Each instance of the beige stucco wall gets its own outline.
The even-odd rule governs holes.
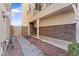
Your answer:
[[[10,17],[6,18],[5,19],[3,18],[2,10],[6,10],[9,9],[8,12],[10,12],[10,5],[9,4],[8,5],[7,4],[0,4],[0,37],[1,39],[0,39],[0,42],[2,42],[5,41],[6,39],[9,39],[10,36],[10,33],[9,30],[10,30]],[[7,5],[6,7],[5,5]],[[8,6],[9,5],[9,6]],[[9,8],[8,7],[9,7]]]
[[[70,9],[72,7],[69,7],[73,4],[71,3],[57,3],[53,4],[44,9],[32,17],[30,21],[31,22],[39,18],[41,18],[45,16],[50,14],[51,13],[55,14],[64,10]]]
[[[31,18],[33,14],[34,4],[35,3],[22,3],[22,26],[28,26],[29,25],[29,21]],[[29,4],[31,9],[29,12]],[[27,13],[28,12],[30,13]]]
[[[40,27],[47,26],[59,25],[66,24],[75,23],[75,15],[73,10],[71,10],[61,13],[51,16],[40,19]],[[35,26],[36,28],[36,24],[35,22]]]
[[[3,28],[3,24],[2,21],[3,23],[2,12],[2,7],[0,3],[0,34],[1,32],[0,37],[0,42],[2,42],[2,37],[3,39],[2,35],[2,31],[3,32],[2,30]]]
[[[22,26],[27,26],[28,25],[28,21],[27,10],[26,11],[27,7],[27,4],[26,3],[22,3]]]
[[[10,8],[10,4],[5,3],[7,4],[1,3],[0,4],[0,56],[3,52],[3,46],[2,45],[6,46],[5,47],[5,49],[6,49],[8,42],[10,38],[10,19],[11,21],[10,13],[11,9]],[[7,18],[3,18],[3,16],[2,11],[5,10],[8,12],[9,12],[9,14]],[[4,41],[6,41],[6,45],[4,45]]]

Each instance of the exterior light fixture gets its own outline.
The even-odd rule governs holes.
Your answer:
[[[8,18],[10,14],[8,11],[4,10],[2,12],[4,20],[5,23],[6,19],[4,18]]]
[[[3,18],[5,18],[9,17],[10,13],[8,11],[4,10],[2,11],[3,15]]]

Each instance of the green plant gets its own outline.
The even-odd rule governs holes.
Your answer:
[[[69,43],[68,50],[68,55],[73,56],[79,56],[79,43],[72,42],[74,43],[70,44]]]

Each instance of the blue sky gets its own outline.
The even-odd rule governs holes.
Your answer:
[[[11,4],[12,12],[12,16],[11,14],[12,19],[11,24],[15,26],[21,26],[22,21],[21,12],[21,3],[13,3]]]

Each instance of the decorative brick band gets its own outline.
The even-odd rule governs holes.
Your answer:
[[[64,24],[64,25],[46,26],[46,27],[40,27],[40,35],[43,35],[44,36],[52,37],[57,39],[66,40],[66,41],[75,41],[75,38],[76,38],[76,24]],[[36,30],[36,29],[35,29]],[[36,32],[36,31],[35,31]]]
[[[39,39],[29,36],[27,37],[26,37],[29,41],[35,45],[47,55],[50,56],[66,56],[67,55],[67,51],[64,50],[55,46],[48,43],[44,42]]]
[[[29,27],[25,26],[23,27],[22,28],[22,36],[26,36],[28,33],[28,28]]]

